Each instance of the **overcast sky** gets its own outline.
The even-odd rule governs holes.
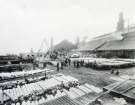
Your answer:
[[[91,38],[110,32],[115,31],[117,20],[118,22],[118,16],[119,12],[123,11],[126,22],[126,24],[128,19],[130,20],[130,24],[135,22],[135,0],[0,0],[0,34],[1,38],[0,43],[0,54],[9,53],[11,53],[28,52],[32,47],[35,52],[39,49],[40,45],[45,37],[48,41],[52,35],[53,36],[55,44],[59,42],[64,39],[67,39],[73,42],[78,35],[82,38],[85,36],[89,36],[87,37]]]

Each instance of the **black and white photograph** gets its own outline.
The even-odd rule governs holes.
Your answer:
[[[135,0],[0,0],[0,105],[135,105]]]

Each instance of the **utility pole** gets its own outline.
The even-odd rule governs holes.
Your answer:
[[[53,49],[53,37],[51,37],[50,44],[50,51],[52,55]]]

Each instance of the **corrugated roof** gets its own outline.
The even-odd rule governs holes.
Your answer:
[[[86,51],[87,49],[87,51],[91,50],[95,50],[96,49],[100,46],[104,44],[106,41],[106,40],[101,39],[100,41],[98,40],[91,41],[87,42],[87,43],[79,48],[80,51]]]
[[[100,36],[97,37],[92,39],[92,40],[88,42],[84,45],[83,45],[78,49],[81,51],[86,51],[95,50],[99,48],[105,44],[107,42],[111,40],[121,40],[122,39],[121,32],[115,32],[111,33]]]
[[[97,49],[100,50],[122,50],[131,49],[135,49],[135,32],[131,32],[133,33],[125,34],[124,37],[126,37],[122,40],[118,40],[110,41],[105,44],[99,48]]]
[[[124,49],[122,50],[131,49],[135,49],[135,30],[131,30],[131,32],[129,29],[129,32],[125,31],[126,32],[116,32],[112,33],[97,37],[92,40],[88,42],[84,45],[79,48],[80,51],[85,51],[100,50],[119,50]],[[122,38],[123,36],[123,40]]]

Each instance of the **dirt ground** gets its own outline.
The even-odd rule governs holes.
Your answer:
[[[94,70],[90,68],[82,67],[78,68],[80,69],[75,68],[72,66],[68,67],[64,67],[61,71],[60,69],[59,73],[63,73],[65,75],[70,75],[78,79],[81,83],[85,83],[86,82],[95,86],[103,88],[102,87],[109,85],[109,84],[115,82],[111,80],[109,80],[109,79],[112,74],[111,74],[109,70],[104,70],[106,71],[100,70]],[[46,68],[52,69],[56,71],[56,67],[49,66]]]
[[[105,86],[106,86],[116,81],[110,80],[111,75],[112,76],[113,76],[115,75],[110,73],[112,72],[109,70],[96,70],[91,68],[81,67],[78,69],[73,67],[73,65],[69,66],[71,67],[64,67],[62,70],[60,69],[59,73],[63,73],[65,75],[70,75],[76,78],[81,82],[83,83],[86,82],[95,86],[102,88]],[[134,75],[135,73],[135,67],[131,67],[133,68],[119,69],[120,73],[120,75]],[[57,73],[58,73],[57,70],[57,68],[52,66],[47,66],[47,68],[52,69]]]
[[[96,70],[89,68],[84,67],[78,68],[80,69],[75,68],[71,65],[70,67],[64,67],[63,70],[60,70],[59,73],[63,73],[65,75],[70,75],[78,79],[81,83],[86,83],[84,82],[91,84],[100,88],[104,88],[103,87],[115,82],[116,81],[110,80],[110,76],[111,76],[115,75],[110,73],[112,71],[108,70]],[[120,71],[120,75],[126,74],[129,75],[133,75],[133,72],[135,75],[135,67],[133,68],[123,69],[119,69]],[[108,103],[113,102],[113,97],[109,95],[106,95],[106,96],[102,98],[106,103],[105,105],[112,105],[114,104],[110,104]],[[55,71],[57,74],[56,67],[51,66],[47,66],[47,68],[55,70]],[[128,105],[133,105],[135,104],[128,103]]]

